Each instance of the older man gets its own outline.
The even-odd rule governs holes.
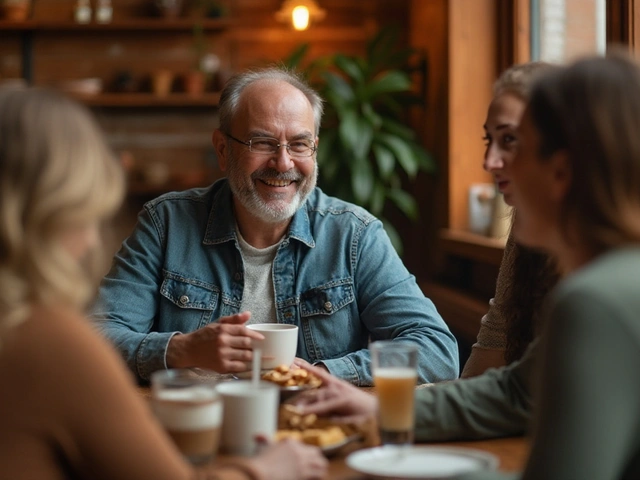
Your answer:
[[[244,327],[247,322],[275,322],[299,325],[298,356],[356,385],[372,384],[368,342],[396,338],[420,345],[419,378],[426,383],[458,377],[457,343],[433,305],[423,294],[395,252],[379,220],[360,207],[326,196],[316,185],[318,169],[315,157],[322,111],[322,98],[297,76],[277,68],[239,74],[227,83],[220,100],[220,127],[212,135],[221,168],[228,176],[207,188],[163,195],[145,205],[133,234],[123,244],[101,286],[94,316],[104,334],[119,348],[133,372],[144,381],[157,369],[200,366],[223,373],[245,371],[252,357],[251,340],[262,336]]]

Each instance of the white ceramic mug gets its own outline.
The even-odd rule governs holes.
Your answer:
[[[255,436],[261,435],[271,440],[276,433],[279,402],[279,387],[273,383],[261,381],[255,386],[251,380],[227,381],[218,385],[217,390],[223,400],[223,417],[220,447],[223,452],[236,455],[254,455],[258,449],[258,443]]]
[[[271,323],[250,324],[246,327],[260,333],[265,337],[264,341],[256,342],[256,348],[260,348],[262,352],[262,356],[261,369],[272,369],[283,364],[288,366],[292,364],[296,355],[298,339],[298,327],[294,325]]]

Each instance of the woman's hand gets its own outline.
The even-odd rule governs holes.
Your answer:
[[[361,390],[354,386],[330,374],[324,369],[309,365],[304,367],[322,380],[323,384],[319,389],[315,389],[304,392],[294,398],[293,402],[298,408],[298,412],[303,415],[314,413],[320,416],[328,416],[341,422],[358,423],[375,416],[378,406],[377,397]]]
[[[318,480],[326,477],[328,462],[318,447],[307,445],[293,439],[286,439],[276,443],[272,444],[264,448],[259,455],[248,461],[260,472],[265,480]]]

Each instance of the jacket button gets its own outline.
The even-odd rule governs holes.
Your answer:
[[[332,303],[329,301],[328,301],[324,303],[324,307],[325,311],[330,312],[332,308]]]
[[[181,305],[185,305],[189,303],[189,298],[187,295],[183,295],[179,298],[179,302]]]
[[[236,281],[240,281],[242,277],[241,273],[237,272],[236,272],[234,276],[234,277]]]

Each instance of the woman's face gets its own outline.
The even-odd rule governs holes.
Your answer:
[[[524,245],[552,250],[562,236],[560,232],[560,212],[570,177],[567,172],[563,154],[557,153],[548,158],[540,158],[540,136],[533,123],[529,114],[525,111],[518,129],[518,147],[517,152],[505,167],[511,182],[510,188],[512,202],[517,212],[514,233],[517,240]]]
[[[501,94],[494,98],[489,107],[484,127],[486,147],[483,166],[486,171],[491,173],[498,189],[504,196],[504,200],[508,205],[512,205],[512,195],[511,178],[508,167],[515,154],[518,142],[516,130],[520,122],[526,103],[519,97],[511,93],[507,92]]]

